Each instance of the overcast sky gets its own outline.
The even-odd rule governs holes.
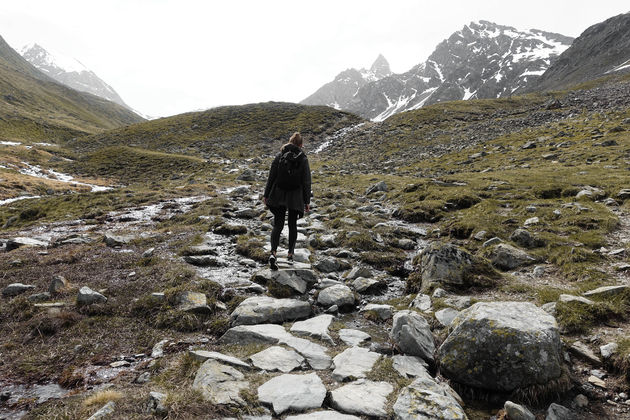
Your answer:
[[[469,22],[482,19],[522,29],[534,28],[576,37],[589,26],[618,14],[630,11],[627,0],[560,0],[494,1],[454,0],[448,1],[374,0],[321,0],[309,2],[292,0],[229,0],[215,1],[193,0],[1,0],[0,5],[0,34],[15,49],[33,41],[76,58],[114,88],[131,107],[151,116],[164,116],[221,105],[239,104],[272,100],[299,102],[344,69],[369,67],[380,52],[386,57],[393,71],[403,72],[426,59],[438,43]]]

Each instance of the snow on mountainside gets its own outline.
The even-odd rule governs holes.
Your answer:
[[[123,106],[137,113],[128,106],[124,102],[115,90],[77,60],[55,51],[49,49],[45,49],[36,43],[32,43],[25,46],[19,51],[22,56],[40,71],[57,81],[76,90],[93,94]]]
[[[426,62],[417,65],[406,73],[389,75],[363,84],[354,83],[355,93],[343,103],[337,102],[340,108],[377,121],[381,121],[394,114],[443,101],[506,97],[534,82],[571,43],[573,39],[565,36],[533,29],[523,31],[486,21],[478,21],[465,26],[438,45]],[[343,90],[345,96],[350,90],[341,77],[345,72],[301,103],[310,104],[331,105],[330,100],[341,96],[335,89]],[[317,95],[326,87],[326,95]]]
[[[301,104],[310,105],[324,105],[332,107],[336,109],[346,109],[353,98],[361,87],[368,83],[377,81],[392,74],[388,62],[383,55],[379,55],[375,61],[369,69],[348,69],[337,75],[333,81],[326,84],[319,89],[313,94],[301,102]]]

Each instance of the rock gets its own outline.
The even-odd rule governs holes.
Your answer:
[[[120,247],[129,244],[137,238],[133,235],[116,235],[109,233],[105,233],[104,238],[104,242],[110,247]]]
[[[288,350],[278,346],[272,346],[249,357],[255,367],[269,372],[276,371],[287,373],[302,366],[305,361],[304,357],[292,350]]]
[[[452,296],[444,299],[444,304],[449,305],[461,310],[471,306],[472,304],[472,298],[469,296]]]
[[[235,344],[239,345],[254,344],[283,344],[292,348],[305,357],[312,368],[317,370],[328,369],[332,363],[332,359],[326,354],[326,348],[318,344],[302,338],[295,337],[290,334],[281,325],[267,324],[260,325],[243,325],[231,328],[219,340],[219,344]]]
[[[455,317],[459,314],[459,311],[452,308],[444,308],[435,312],[435,316],[438,321],[442,325],[446,327],[450,325]]]
[[[398,355],[394,355],[392,358],[392,367],[402,376],[407,378],[412,377],[430,377],[430,376],[427,370],[428,365],[423,359],[414,356]]]
[[[589,402],[588,398],[582,394],[578,394],[574,399],[575,405],[579,408],[584,408],[588,406]]]
[[[363,294],[375,294],[381,291],[387,287],[384,283],[376,279],[370,278],[359,277],[351,283],[352,288],[357,292]]]
[[[304,268],[284,268],[280,270],[274,271],[267,268],[259,271],[252,277],[252,281],[263,284],[266,284],[273,294],[303,294],[312,286],[317,282],[317,278],[312,270]]]
[[[51,280],[49,287],[49,292],[52,296],[63,292],[69,290],[70,284],[64,276],[58,275]]]
[[[152,349],[151,357],[154,358],[159,358],[163,357],[164,353],[164,346],[171,340],[165,339],[164,339],[154,345]]]
[[[527,150],[529,149],[533,149],[537,147],[536,143],[532,141],[527,141],[522,147],[521,145],[521,149]]]
[[[336,305],[340,308],[348,307],[354,305],[355,301],[354,293],[352,291],[348,286],[342,285],[335,285],[320,291],[317,300],[318,303],[325,307]]]
[[[561,294],[558,299],[558,303],[559,302],[567,304],[580,304],[588,306],[592,306],[596,303],[584,297],[565,294]]]
[[[361,277],[366,278],[370,278],[374,277],[372,272],[369,268],[365,267],[355,267],[351,269],[351,270],[346,276],[347,281],[348,280],[354,280]]]
[[[414,300],[412,301],[411,306],[424,312],[429,311],[432,307],[431,297],[425,294],[418,294]]]
[[[473,235],[473,239],[480,241],[484,240],[487,236],[487,231],[483,230],[481,231],[479,231]]]
[[[296,249],[294,253],[294,259],[296,262],[309,263],[310,261],[311,251],[305,248],[300,248],[302,249]]]
[[[287,416],[284,420],[361,420],[360,418],[352,415],[342,414],[332,410],[328,410],[324,411],[318,411],[307,414],[303,414],[292,416]]]
[[[49,245],[48,242],[32,238],[24,237],[16,237],[8,240],[5,244],[5,250],[8,252],[21,247],[46,247]]]
[[[149,397],[147,405],[147,412],[162,415],[166,414],[168,411],[165,404],[167,395],[163,393],[153,391],[149,393]]]
[[[185,262],[195,266],[202,267],[218,267],[223,264],[215,257],[208,255],[201,255],[197,256],[193,255],[183,256]]]
[[[535,420],[535,416],[525,407],[521,405],[514,403],[510,401],[506,401],[504,404],[504,408],[506,412],[509,419],[512,420]]]
[[[555,316],[557,312],[557,302],[548,302],[550,303],[543,304],[541,307],[544,311],[555,317]]]
[[[27,298],[29,302],[43,302],[47,301],[51,299],[51,295],[47,292],[42,292],[44,293],[39,293],[31,295]]]
[[[352,380],[360,378],[364,378],[381,356],[380,354],[372,352],[367,349],[359,347],[352,347],[345,350],[333,358],[333,369],[332,376],[334,380],[341,382],[348,380]]]
[[[527,253],[508,244],[501,243],[495,246],[489,253],[489,258],[494,266],[502,270],[510,270],[522,266],[534,263],[536,260]]]
[[[77,305],[80,306],[89,305],[99,303],[103,303],[107,302],[107,298],[103,295],[93,290],[86,286],[80,287],[77,297]]]
[[[257,178],[256,172],[251,169],[247,168],[236,178],[237,180],[246,181],[255,181]]]
[[[450,420],[467,420],[467,417],[456,397],[457,394],[445,384],[439,384],[429,377],[423,377],[418,378],[408,386],[401,391],[393,407],[394,415],[394,419],[399,420],[427,420],[431,419]]]
[[[5,287],[2,291],[2,295],[6,297],[12,297],[17,296],[31,290],[35,289],[35,285],[27,285],[20,283],[12,283]]]
[[[543,277],[545,273],[545,267],[540,265],[534,268],[533,273],[534,277],[539,278]]]
[[[561,405],[554,403],[552,403],[548,408],[546,415],[545,420],[573,420],[574,416],[570,409]]]
[[[358,380],[331,391],[330,396],[331,407],[343,412],[354,414],[377,417],[387,417],[386,407],[388,395],[393,392],[393,386],[386,382],[376,382],[365,380]]]
[[[423,317],[414,311],[404,310],[396,313],[393,318],[393,324],[390,336],[397,347],[405,354],[413,356],[417,356],[432,363],[434,362],[434,354],[435,346],[429,325]]]
[[[375,304],[371,303],[361,308],[359,312],[366,316],[369,314],[373,314],[380,320],[387,320],[393,317],[393,309],[394,309],[391,305],[381,304]]]
[[[416,245],[416,242],[410,239],[400,239],[393,245],[399,248],[405,250],[411,250],[415,249]]]
[[[103,419],[109,416],[114,412],[116,405],[114,401],[110,401],[107,403],[90,417],[86,420],[96,420]]]
[[[484,242],[482,245],[483,248],[487,248],[497,244],[502,243],[502,241],[501,239],[497,237],[493,237]]]
[[[381,181],[367,188],[365,194],[369,195],[376,192],[386,192],[388,191],[388,187],[384,181]]]
[[[118,368],[130,366],[130,362],[129,362],[125,360],[120,360],[122,361],[118,361],[110,363],[109,366],[113,368]]]
[[[216,360],[209,359],[201,365],[195,377],[192,387],[193,390],[199,391],[204,399],[213,404],[221,404],[242,406],[246,404],[244,400],[240,397],[240,391],[249,388],[249,384],[245,379],[243,374],[234,368],[223,364]]]
[[[314,268],[318,270],[323,273],[329,273],[341,270],[341,266],[340,262],[336,258],[328,257],[327,258],[323,258],[319,260],[314,264]]]
[[[539,247],[544,245],[544,241],[541,240],[535,237],[528,231],[524,229],[516,229],[510,237],[510,240],[514,242],[520,246],[526,248],[532,248]]]
[[[150,372],[143,372],[136,378],[134,382],[140,384],[144,384],[150,381],[151,376]]]
[[[611,356],[617,352],[618,348],[618,344],[616,343],[608,343],[608,344],[601,346],[600,347],[600,352],[603,358],[606,359],[610,358]]]
[[[203,293],[189,291],[185,291],[178,294],[177,299],[178,304],[177,309],[181,311],[202,314],[212,314],[212,309],[207,304],[207,296]]]
[[[328,329],[334,317],[333,315],[323,314],[307,320],[295,322],[291,328],[290,331],[298,335],[308,336],[320,339],[334,345],[335,343],[328,333]]]
[[[605,286],[594,289],[586,292],[582,294],[587,297],[607,298],[616,296],[629,289],[627,285],[618,285],[616,286]]]
[[[367,341],[371,340],[371,336],[368,334],[362,331],[354,329],[341,329],[339,332],[339,338],[346,344],[350,346],[358,346],[362,344]]]
[[[534,225],[539,224],[540,220],[539,217],[535,217],[537,216],[530,218],[526,219],[523,225],[525,226],[525,227]]]
[[[223,354],[218,352],[202,350],[190,350],[188,354],[195,360],[202,362],[204,362],[207,360],[215,360],[222,363],[227,364],[238,367],[249,369],[252,367],[249,364],[235,357]]]
[[[247,298],[231,313],[231,325],[235,326],[268,323],[280,323],[308,317],[311,313],[311,308],[308,302],[291,299],[277,299],[265,296]]]
[[[151,247],[143,252],[142,254],[142,258],[148,259],[153,257],[155,252],[155,248],[153,247]]]
[[[450,333],[440,347],[438,353],[442,374],[459,383],[492,391],[507,392],[537,384],[545,384],[561,376],[563,359],[559,331],[554,317],[532,304],[523,302],[479,302],[461,312],[451,324]]]
[[[598,387],[603,389],[607,389],[606,382],[601,379],[593,375],[590,375],[587,380],[590,384]]]
[[[467,280],[467,276],[473,268],[474,263],[474,259],[472,255],[466,251],[452,244],[434,242],[422,251],[421,258],[421,267],[422,291],[429,290],[435,283],[456,286],[466,285]]]
[[[630,199],[630,189],[624,189],[620,190],[616,197],[620,200],[624,201],[628,199]]]
[[[309,409],[321,407],[326,395],[326,389],[316,372],[304,375],[296,375],[286,374],[275,377],[265,383],[258,388],[258,399],[265,404],[271,404],[275,414],[279,415],[288,410],[297,411],[304,411]]]
[[[579,341],[575,341],[569,348],[572,353],[583,360],[587,361],[592,364],[596,366],[601,366],[602,362],[600,358],[585,344]]]

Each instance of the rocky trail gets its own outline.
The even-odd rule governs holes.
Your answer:
[[[299,221],[298,247],[294,265],[280,257],[280,271],[270,271],[260,259],[244,257],[236,236],[246,232],[265,239],[271,230],[269,217],[252,185],[242,185],[218,191],[223,200],[222,221],[213,230],[199,233],[193,245],[178,253],[174,248],[183,238],[174,230],[157,229],[160,223],[184,216],[214,197],[184,197],[106,214],[98,220],[83,219],[36,226],[0,240],[9,265],[19,266],[69,247],[95,247],[117,259],[161,259],[193,268],[197,277],[220,284],[224,295],[239,297],[229,304],[183,286],[174,300],[150,282],[143,283],[144,296],[132,296],[175,305],[178,318],[191,314],[228,315],[222,334],[189,333],[172,335],[165,332],[144,353],[112,354],[97,363],[85,363],[71,373],[80,388],[63,388],[53,382],[35,385],[9,377],[2,379],[0,418],[22,418],[30,409],[55,398],[67,399],[78,393],[122,389],[147,395],[142,410],[157,417],[168,417],[172,399],[165,388],[153,382],[164,362],[183,358],[196,367],[187,386],[213,407],[229,407],[207,418],[288,419],[433,418],[450,419],[481,418],[535,418],[527,408],[509,400],[524,402],[543,419],[594,418],[629,418],[630,408],[614,367],[604,360],[614,352],[616,338],[626,333],[625,325],[607,325],[599,334],[564,343],[554,316],[556,302],[540,307],[526,301],[513,301],[507,292],[473,286],[466,293],[454,292],[453,286],[466,286],[479,268],[475,257],[456,245],[431,239],[432,224],[414,224],[397,220],[377,192],[357,200],[358,216],[376,217],[398,237],[394,245],[405,252],[406,260],[394,272],[362,261],[359,253],[341,245],[345,240],[330,225],[326,215],[331,204],[314,203],[313,212]],[[58,295],[57,290],[69,287],[64,276],[47,276],[36,285],[13,282],[2,289],[3,303],[26,295],[37,311],[60,311],[110,305],[110,288],[131,285],[141,275],[129,269],[116,272],[117,280],[107,288],[94,290],[87,284],[75,284],[73,294]],[[627,253],[629,216],[618,208],[621,226],[612,236],[613,249],[602,249],[620,262],[601,269],[615,274],[618,285],[587,291],[584,296],[560,295],[558,302],[592,305],[591,297],[615,295],[626,292],[628,277]],[[495,250],[493,264],[520,280],[554,283],[554,267],[544,264],[532,265],[526,252],[490,237]],[[117,417],[115,400],[92,409],[90,419]],[[420,293],[409,294],[408,277],[417,261],[421,259]],[[350,229],[358,220],[345,218],[343,234],[350,239],[361,234]],[[378,223],[372,231],[372,240],[382,243]],[[74,352],[81,352],[83,344],[75,344]],[[549,395],[557,396],[550,406]]]

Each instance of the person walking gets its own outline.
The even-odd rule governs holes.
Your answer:
[[[288,211],[289,239],[287,261],[292,265],[297,237],[297,219],[303,217],[304,213],[310,211],[311,188],[311,174],[308,159],[303,150],[303,139],[299,132],[295,132],[290,138],[289,142],[281,147],[280,152],[272,162],[263,197],[263,202],[270,210],[274,217],[274,223],[271,235],[271,254],[269,258],[269,265],[272,270],[277,270],[277,251],[281,233],[284,227],[285,219]]]

